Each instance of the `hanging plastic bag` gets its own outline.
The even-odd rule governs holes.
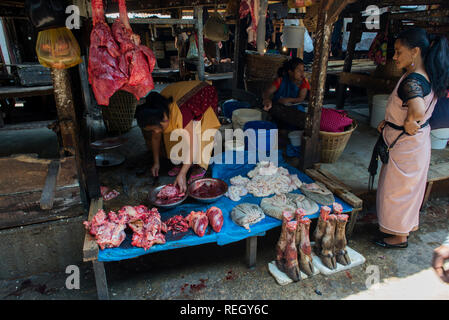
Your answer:
[[[64,69],[72,67],[82,62],[80,55],[80,49],[78,43],[70,30],[65,27],[59,27],[61,28],[49,29],[39,32],[36,47],[36,52],[40,63],[44,66],[49,68]]]
[[[215,42],[225,41],[229,40],[229,29],[226,23],[220,14],[214,13],[206,22],[204,26],[204,36],[208,39]]]
[[[191,34],[189,42],[190,43],[189,48],[189,50],[187,54],[187,59],[198,59],[199,55],[198,48],[196,42],[196,38],[193,34],[192,36]]]
[[[291,8],[301,8],[310,6],[315,2],[312,0],[288,0],[288,7]]]
[[[308,32],[306,28],[304,35],[304,51],[309,53],[314,51],[313,41]]]

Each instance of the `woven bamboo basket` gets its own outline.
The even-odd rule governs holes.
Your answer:
[[[282,55],[273,55],[267,54],[263,55],[255,54],[246,54],[246,61],[247,62],[246,69],[246,78],[254,80],[261,80],[272,79],[276,77],[278,70],[289,57]]]
[[[128,132],[132,128],[132,124],[134,117],[136,109],[137,104],[137,100],[134,95],[130,93],[125,91],[119,90],[110,98],[109,106],[102,107],[102,111],[103,119],[105,126],[108,132],[110,132],[122,134]]]
[[[341,155],[347,144],[351,136],[353,131],[358,127],[357,123],[353,118],[353,122],[349,129],[343,132],[330,132],[320,131],[321,151],[321,163],[332,163],[336,162]]]

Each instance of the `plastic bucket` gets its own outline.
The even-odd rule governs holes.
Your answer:
[[[225,142],[225,151],[244,151],[245,149],[245,144],[243,141],[237,140],[231,140]]]
[[[235,100],[227,100],[229,101],[225,101],[222,106],[223,114],[225,117],[231,119],[233,111],[238,109],[245,108],[251,108],[251,107],[250,103],[246,102],[239,101]]]
[[[304,132],[299,130],[297,131],[293,131],[288,134],[288,136],[292,145],[295,147],[299,147],[301,144],[303,133]]]
[[[441,128],[439,129],[431,130],[430,137],[431,135],[431,148],[434,149],[445,149],[449,140],[449,128]]]
[[[252,151],[258,150],[265,151],[273,151],[278,149],[277,132],[277,127],[274,123],[267,121],[250,121],[245,124],[243,131],[247,134],[245,137],[245,149]],[[254,135],[246,130],[254,130]],[[265,145],[258,143],[264,141],[265,141]]]
[[[287,47],[288,48],[303,48],[304,46],[304,39],[305,27],[303,26],[285,26],[283,30],[283,46]]]
[[[247,122],[252,121],[261,121],[262,119],[262,112],[258,110],[254,109],[253,109],[241,108],[243,109],[238,109],[233,112],[232,115],[232,119],[233,129],[243,129],[244,126]]]
[[[385,114],[388,101],[389,97],[390,96],[385,94],[382,94],[378,95],[373,95],[373,102],[372,113],[370,122],[370,126],[374,128],[378,128],[377,127],[381,121],[385,119]]]

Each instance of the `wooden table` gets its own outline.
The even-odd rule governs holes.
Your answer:
[[[53,94],[53,86],[44,86],[32,87],[10,86],[6,86],[4,87],[0,87],[0,99],[15,98],[31,97],[34,96],[49,95]]]

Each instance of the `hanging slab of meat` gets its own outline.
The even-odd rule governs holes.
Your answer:
[[[314,239],[315,243],[314,248],[316,254],[319,255],[321,252],[321,245],[322,239],[325,233],[326,227],[326,222],[330,213],[331,213],[331,209],[330,208],[326,206],[322,206],[320,210],[320,216],[319,216],[317,225],[314,232]]]
[[[299,264],[300,270],[309,276],[311,276],[314,274],[314,270],[312,256],[312,250],[309,237],[309,233],[311,220],[307,218],[303,217],[299,220],[298,228],[300,231],[300,240],[298,248],[299,256]]]
[[[348,221],[348,215],[344,214],[340,214],[342,215],[337,215],[337,220],[335,238],[335,244],[334,253],[336,257],[337,262],[345,266],[351,264],[351,260],[350,259],[348,253],[346,249],[347,242],[345,232],[346,225]]]
[[[300,270],[298,262],[298,254],[297,249],[295,243],[295,238],[297,226],[297,221],[291,221],[287,223],[286,230],[286,243],[287,241],[286,248],[284,254],[285,264],[284,266],[285,272],[288,276],[290,278],[295,282],[300,280]]]
[[[165,244],[165,238],[162,233],[163,225],[160,215],[157,209],[154,208],[144,213],[141,212],[139,218],[133,221],[128,223],[128,225],[134,232],[132,238],[132,245],[138,247],[144,248],[145,251],[151,248],[155,244]],[[135,211],[139,213],[139,209]]]
[[[90,37],[90,42],[88,68],[89,82],[92,86],[93,91],[98,104],[106,106],[109,105],[109,100],[112,95],[128,82],[127,74],[122,72],[119,65],[119,59],[121,55],[120,49],[113,37],[110,27],[106,23],[104,16],[103,0],[92,0],[92,5],[93,27]]]
[[[148,92],[154,89],[154,83],[151,74],[153,71],[156,61],[154,54],[148,47],[141,45],[141,41],[139,36],[133,33],[132,29],[129,23],[125,0],[119,0],[119,8],[120,18],[115,21],[112,26],[112,32],[116,41],[119,44],[121,53],[119,65],[120,65],[120,70],[128,77],[128,81],[121,89],[131,93],[135,96],[137,100],[146,96]]]
[[[126,217],[122,216],[118,216],[112,211],[106,216],[105,210],[100,209],[92,219],[91,222],[86,221],[83,223],[85,227],[89,231],[91,235],[95,236],[96,241],[102,250],[108,248],[119,247],[120,245],[126,237],[126,235],[124,231],[126,227]]]
[[[321,248],[322,246],[320,257],[323,264],[328,268],[332,270],[336,269],[337,265],[336,260],[334,253],[335,239],[335,233],[337,218],[335,215],[332,214],[327,217],[325,233],[322,239]]]
[[[284,211],[282,217],[282,224],[280,237],[277,243],[276,248],[276,265],[279,270],[285,273],[285,262],[284,253],[286,249],[287,243],[287,223],[291,221],[293,218],[293,214],[287,211]]]
[[[218,233],[219,232],[220,232],[223,225],[224,220],[223,215],[221,209],[220,209],[216,207],[210,207],[206,212],[206,214],[209,220],[209,224],[211,225],[213,230]]]
[[[192,211],[186,218],[187,222],[188,221],[189,225],[198,236],[203,237],[207,229],[208,225],[208,218],[205,212],[199,211],[198,212]]]
[[[178,201],[182,199],[185,195],[185,193],[181,192],[180,192],[178,188],[172,184],[167,184],[169,185],[164,186],[159,192],[156,197],[157,197],[156,204],[170,204]]]

